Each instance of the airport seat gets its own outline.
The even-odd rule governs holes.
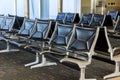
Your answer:
[[[25,49],[30,49],[35,52],[36,52],[36,58],[35,62],[32,62],[24,65],[26,66],[24,67],[31,66],[32,69],[33,68],[35,67],[31,65],[34,65],[39,63],[39,54],[42,50],[42,48],[44,48],[46,41],[47,43],[49,39],[48,38],[51,26],[51,23],[53,22],[49,21],[37,21],[34,27],[34,29],[33,29],[31,34],[29,38],[30,39],[34,42],[38,42],[37,45],[32,45],[34,44],[28,45],[27,46],[26,44]],[[44,64],[45,62],[45,58],[43,54],[42,56],[42,63],[40,63],[44,65],[42,66],[47,66],[47,62],[46,64]],[[52,63],[55,64],[56,66],[56,63]]]
[[[114,30],[116,31],[113,31],[117,34],[119,34],[120,32],[120,16],[119,16],[116,23]]]
[[[106,15],[103,26],[106,26],[109,33],[110,32],[113,30],[114,30],[114,25],[115,27],[112,17],[110,15]]]
[[[57,21],[59,23],[64,23],[65,17],[66,17],[66,13],[58,13],[58,14],[55,21]]]
[[[94,55],[94,49],[98,34],[99,30],[99,28],[95,29],[96,28],[86,28],[74,27],[71,25],[57,24],[54,32],[51,38],[48,43],[47,48],[45,47],[43,48],[45,49],[39,52],[42,56],[42,62],[39,64],[37,64],[30,67],[32,68],[41,67],[45,66],[56,65],[56,63],[53,63],[46,61],[46,59],[44,55],[47,53],[47,54],[51,54],[55,55],[53,54],[62,55],[66,55],[66,57],[59,61],[63,62],[66,61],[74,63],[79,65],[79,66],[81,70],[81,75],[79,80],[85,80],[85,73],[84,73],[86,66],[90,64],[91,63],[92,55]],[[73,58],[69,57],[71,56],[75,58]],[[91,80],[95,80],[97,79],[93,79]],[[72,56],[73,55],[75,56]]]
[[[32,31],[32,29],[35,24],[35,20],[31,20],[26,18],[24,21],[22,26],[17,35],[19,36],[23,36],[26,37],[30,36],[30,34]]]
[[[118,53],[120,49],[119,45],[118,47],[112,45],[108,37],[107,30],[105,26],[104,28],[100,29],[100,31],[97,42],[95,47],[95,51],[96,55],[101,56],[102,54],[102,57],[108,58],[104,56],[108,56],[111,61],[115,61],[115,69],[114,73],[113,73],[109,75],[104,76],[104,79],[110,78],[118,76],[120,76],[119,67],[120,57],[119,56],[120,54]]]
[[[68,52],[66,56],[66,57],[61,60],[61,62],[66,62],[64,61],[71,62],[78,65],[80,69],[80,79],[78,80],[97,80],[95,79],[85,79],[85,72],[86,66],[91,64],[92,56],[93,54],[94,56],[94,50],[98,35],[99,31],[99,28],[95,29],[94,28],[90,28],[76,27],[73,35],[70,41],[68,47],[67,45],[68,49],[69,54]]]
[[[57,52],[61,52],[59,53],[61,54],[57,53],[58,54],[61,55],[66,53],[61,53],[62,52],[60,51],[65,52],[66,48],[67,45],[69,40],[72,33],[73,27],[72,25],[68,25],[60,24],[57,23],[55,27],[55,29],[52,35],[52,36],[48,42],[47,41],[45,45],[47,45],[42,48],[43,49],[39,48],[41,49],[39,52],[40,55],[42,55],[42,62],[38,64],[31,66],[31,68],[42,67],[44,66],[57,65],[55,62],[50,62],[46,60],[45,54],[47,53],[51,53],[56,54],[56,50]],[[36,57],[37,60],[38,57],[40,56]],[[34,61],[36,62],[38,60]]]
[[[13,28],[13,29],[17,30],[21,30],[20,29],[23,23],[25,17],[24,17],[13,15],[8,14],[9,17],[15,17],[15,22]]]
[[[2,26],[3,26],[5,22],[5,18],[7,17],[4,16],[0,16],[0,28],[2,28]]]
[[[80,19],[79,16],[79,14],[77,13],[66,13],[66,18],[65,16],[64,24],[69,24],[78,23]]]
[[[56,21],[52,20],[53,19],[46,20],[40,19],[36,19],[39,21],[47,22],[51,21],[51,26],[48,37],[51,38],[53,32],[54,32]]]
[[[113,30],[111,32],[110,31],[108,35],[115,38],[120,38],[120,16],[118,16],[116,23]]]
[[[78,24],[78,25],[83,26],[89,26],[92,18],[94,16],[91,14],[83,14],[81,19],[79,23]]]
[[[1,26],[0,30],[5,32],[6,31],[11,31],[13,27],[11,26],[13,26],[15,21],[15,17],[10,17],[6,16],[5,21],[3,26]]]
[[[117,11],[109,11],[108,10],[107,15],[110,15],[114,21],[116,21],[118,16],[119,16],[119,12]]]
[[[93,17],[91,21],[90,26],[95,27],[99,27],[97,26],[102,27],[104,23],[104,21],[106,16],[105,15],[97,14],[93,14]]]
[[[25,19],[23,24],[19,32],[17,33],[19,34],[14,33],[14,34],[7,33],[9,36],[6,37],[5,35],[7,34],[4,34],[4,35],[0,37],[1,40],[5,41],[7,46],[6,49],[0,50],[0,53],[8,52],[19,51],[19,49],[12,49],[10,46],[10,44],[14,44],[18,46],[21,46],[26,44],[25,40],[26,41],[29,41],[25,39],[28,39],[24,37],[28,37],[30,33],[31,33],[29,29],[31,29],[34,23],[35,23],[33,20],[33,22],[28,19]],[[6,27],[5,25],[5,29],[3,25],[2,30],[7,31],[12,31],[13,27],[13,25],[9,27]],[[10,16],[10,20],[10,21],[9,21],[7,21],[7,25],[9,26],[8,23],[10,24],[10,22],[11,21],[13,21],[11,19],[13,19],[13,17],[11,18]],[[21,42],[21,38],[22,36],[22,40]],[[11,23],[11,24],[15,24],[13,23]]]

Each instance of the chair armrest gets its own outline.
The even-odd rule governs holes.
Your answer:
[[[113,56],[115,56],[120,55],[120,47],[115,47],[113,50]]]
[[[34,45],[29,44],[31,45],[27,45],[23,48],[25,49],[30,47]]]

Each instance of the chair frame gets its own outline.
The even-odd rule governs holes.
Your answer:
[[[80,72],[80,77],[79,80],[96,80],[96,79],[85,79],[85,70],[87,65],[91,64],[91,61],[92,61],[92,57],[94,55],[95,52],[94,52],[94,48],[95,48],[96,42],[99,34],[99,27],[97,28],[97,30],[96,30],[96,34],[90,49],[88,52],[80,51],[80,53],[82,53],[82,54],[87,54],[88,55],[88,61],[83,62],[79,60],[74,59],[66,57],[62,59],[60,62],[68,61],[68,62],[71,62],[77,64],[81,70]],[[70,43],[69,42],[67,48],[69,47]],[[72,37],[71,37],[70,42],[72,40]],[[66,55],[69,55],[69,53],[66,54]],[[73,35],[72,35],[73,36]]]
[[[41,61],[41,64],[39,60],[39,54],[42,53],[43,49],[41,49],[45,47],[45,44],[47,41],[41,41],[41,40],[37,40],[41,42],[41,45],[40,48],[41,50],[39,51],[38,50],[35,50],[33,49],[36,52],[36,58],[35,58],[35,61],[30,63],[25,64],[24,66],[26,67],[31,66],[30,68],[32,69],[32,68],[36,68],[36,67],[43,67],[43,66],[57,65],[55,62],[49,62],[46,59],[44,55],[42,55],[42,61]],[[39,23],[39,22],[42,22],[42,23],[48,23],[48,29],[47,29],[46,35],[43,37],[43,39],[47,39],[49,34],[48,34],[50,30],[51,27],[51,24],[52,22],[51,21],[50,22],[42,22],[42,21],[38,21],[36,22],[37,25],[37,22]],[[23,48],[28,48],[34,45],[28,45]],[[32,35],[30,36],[32,40]],[[35,27],[36,25],[34,26]],[[33,40],[34,40],[34,39]],[[40,64],[39,63],[40,63]]]
[[[120,68],[120,56],[118,55],[114,56],[116,50],[120,49],[120,47],[118,47],[112,48],[112,46],[109,40],[107,32],[107,29],[105,27],[105,35],[107,42],[109,48],[108,51],[110,54],[110,59],[113,61],[115,61],[115,69],[114,73],[104,76],[104,79],[110,78],[118,76],[120,76],[120,70],[119,72]]]

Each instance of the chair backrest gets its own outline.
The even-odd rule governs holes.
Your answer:
[[[73,23],[75,19],[76,15],[76,13],[67,13],[64,21],[65,24]]]
[[[114,30],[115,32],[120,33],[120,15],[117,19],[117,20]]]
[[[97,39],[99,31],[99,28],[95,29],[97,28],[90,28],[80,27],[76,27],[73,35],[71,39],[70,46],[69,44],[69,49],[75,51],[83,51],[88,52],[92,51],[92,54],[95,54],[93,53],[94,51],[94,50]]]
[[[111,16],[113,20],[117,20],[117,19],[119,12],[117,11],[108,11],[107,15],[110,15]]]
[[[13,26],[15,22],[15,17],[8,17],[8,15],[5,19],[5,22],[3,26],[1,26],[1,29],[7,31],[11,31],[13,28]]]
[[[8,14],[9,17],[17,17],[15,18],[15,22],[13,28],[13,29],[17,30],[21,30],[20,29],[23,23],[25,17],[15,16],[17,15],[12,15]]]
[[[114,25],[112,17],[110,15],[106,15],[105,20],[103,26],[107,26],[107,28],[113,28]]]
[[[30,36],[30,34],[32,31],[33,25],[34,27],[35,22],[36,21],[32,20],[25,18],[21,28],[18,33],[18,34],[26,36]]]
[[[56,21],[59,23],[63,23],[66,16],[66,13],[58,13],[57,18],[56,16]]]
[[[49,33],[48,38],[51,38],[53,32],[54,32],[56,21],[52,20],[53,19],[47,20],[39,19],[35,18],[39,21],[45,22],[49,23],[51,20],[51,25]]]
[[[78,25],[84,25],[82,26],[87,25],[89,26],[93,15],[91,14],[85,14],[83,15],[82,16],[82,17]]]
[[[51,43],[55,45],[61,45],[59,46],[63,45],[61,46],[67,46],[68,43],[72,33],[74,27],[71,25],[57,24],[56,25],[56,26],[52,36],[50,40],[50,44]]]
[[[3,27],[5,23],[5,16],[0,16],[0,30],[1,28],[2,27]]]
[[[105,15],[98,14],[94,14],[92,20],[90,24],[90,26],[103,26],[104,21],[105,19]]]
[[[50,31],[51,23],[51,21],[36,21],[35,26],[34,25],[31,35],[30,33],[30,38],[36,39],[41,40],[39,39],[43,40],[47,39],[49,31]]]
[[[112,60],[113,55],[113,51],[112,46],[108,37],[107,30],[107,28],[105,27],[101,28],[100,29],[98,39],[96,44],[95,49],[97,53],[97,55],[101,56],[101,57],[109,59],[111,58]],[[100,54],[101,55],[99,55],[99,54]]]

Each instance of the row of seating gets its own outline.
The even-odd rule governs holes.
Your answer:
[[[80,67],[81,71],[81,73],[80,80],[85,80],[85,69],[87,65],[91,64],[92,56],[96,54],[97,53],[95,50],[103,51],[100,48],[101,42],[105,42],[105,43],[107,46],[107,51],[109,51],[111,56],[110,55],[111,59],[112,60],[116,61],[117,68],[116,71],[115,76],[117,75],[118,77],[118,63],[119,57],[116,57],[119,55],[114,55],[115,50],[118,50],[118,48],[112,49],[112,48],[107,35],[107,30],[105,27],[99,28],[100,27],[94,28],[89,28],[76,25],[68,25],[56,23],[54,31],[51,37],[49,37],[50,31],[52,27],[52,21],[47,21],[36,19],[37,20],[32,20],[24,18],[24,20],[21,28],[19,29],[21,30],[14,31],[13,25],[15,22],[15,17],[7,17],[3,16],[5,17],[0,17],[0,24],[2,24],[0,29],[1,31],[0,41],[1,40],[2,40],[6,41],[7,45],[7,49],[5,50],[1,50],[0,53],[4,52],[17,51],[19,50],[17,49],[12,49],[10,48],[10,44],[12,44],[16,45],[21,48],[28,49],[32,50],[32,51],[36,52],[36,58],[35,62],[30,63],[25,65],[26,66],[31,66],[31,68],[47,66],[54,65],[56,65],[56,63],[50,62],[47,61],[45,56],[46,52],[48,54],[52,53],[53,54],[64,55],[60,61],[61,62],[68,61],[66,62],[71,62],[76,64]],[[42,57],[42,61],[39,65],[39,55],[43,56]],[[109,77],[105,77],[103,78],[107,78]],[[106,41],[103,41],[104,40]]]
[[[78,13],[58,13],[57,18],[56,16],[56,21],[60,23],[67,24],[71,24],[75,23],[79,25],[86,26],[113,26],[117,19],[120,14],[118,11],[107,11],[109,12],[105,15],[97,14],[83,14],[80,18]]]

